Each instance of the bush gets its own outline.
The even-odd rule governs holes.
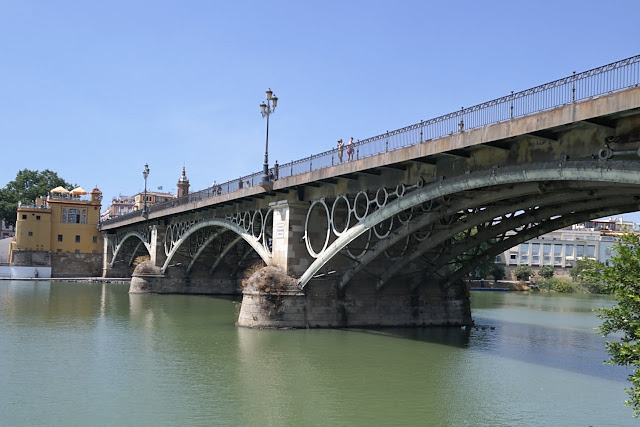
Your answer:
[[[538,287],[543,290],[554,292],[563,293],[579,293],[586,292],[579,284],[575,282],[570,279],[558,277],[552,277],[547,279],[543,279],[537,282]]]
[[[604,264],[598,261],[586,259],[582,259],[577,261],[574,267],[569,272],[574,281],[589,292],[594,293],[607,293],[607,291],[602,284],[602,282],[599,278],[599,274],[603,271]]]
[[[541,277],[545,279],[550,279],[554,276],[554,272],[553,267],[549,266],[550,265],[545,265],[539,269],[538,274]]]
[[[503,280],[506,276],[506,274],[504,266],[496,264],[495,263],[490,272],[491,276],[493,276],[494,280],[494,281]]]
[[[530,277],[535,275],[535,274],[530,266],[526,265],[518,265],[514,270],[514,274],[518,280],[523,280],[525,281],[530,279]]]

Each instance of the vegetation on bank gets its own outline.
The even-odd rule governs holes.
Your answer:
[[[571,293],[592,293],[596,294],[611,293],[600,281],[593,278],[591,274],[586,274],[594,271],[598,271],[604,268],[604,264],[594,260],[583,259],[577,261],[575,266],[569,272],[571,277],[559,277],[555,276],[553,267],[549,266],[543,266],[535,272],[532,267],[525,265],[519,265],[514,269],[513,274],[520,283],[516,290],[526,289],[530,289],[548,292]],[[475,271],[475,277],[486,278],[490,275],[495,282],[502,280],[506,277],[505,267],[494,263],[492,267],[486,269],[482,272]]]

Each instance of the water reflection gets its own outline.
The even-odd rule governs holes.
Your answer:
[[[612,303],[606,298],[560,298],[513,294],[471,295],[476,328],[300,330],[255,330],[235,327],[239,306],[236,300],[198,296],[128,294],[126,285],[113,285],[0,281],[0,341],[4,353],[0,361],[0,382],[9,399],[0,399],[0,412],[6,425],[74,425],[99,424],[138,425],[366,425],[623,425],[631,420],[631,411],[623,406],[626,371],[600,363],[606,358],[601,338],[592,330],[599,322],[590,308]]]

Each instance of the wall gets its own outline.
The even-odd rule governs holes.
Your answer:
[[[16,246],[18,250],[41,251],[46,251],[50,250],[51,221],[51,210],[44,208],[28,208],[22,207],[17,209],[16,234]]]
[[[52,277],[98,277],[102,275],[102,254],[64,253],[52,253],[51,257]]]
[[[50,252],[46,251],[36,251],[27,250],[23,251],[14,251],[12,254],[12,259],[11,266],[25,266],[34,267],[36,266],[51,267],[51,263]]]

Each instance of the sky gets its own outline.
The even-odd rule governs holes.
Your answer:
[[[90,189],[97,185],[103,191],[105,208],[117,195],[132,195],[144,189],[143,168],[149,164],[148,189],[174,192],[184,165],[192,192],[263,169],[266,124],[259,107],[269,87],[279,97],[278,106],[269,121],[269,161],[284,163],[334,148],[336,139],[363,139],[570,75],[639,54],[639,1],[429,1],[327,0],[319,2],[289,1],[112,0],[107,2],[0,0],[0,188],[15,178],[20,169],[53,170],[67,181]],[[640,223],[640,213],[624,217]]]

